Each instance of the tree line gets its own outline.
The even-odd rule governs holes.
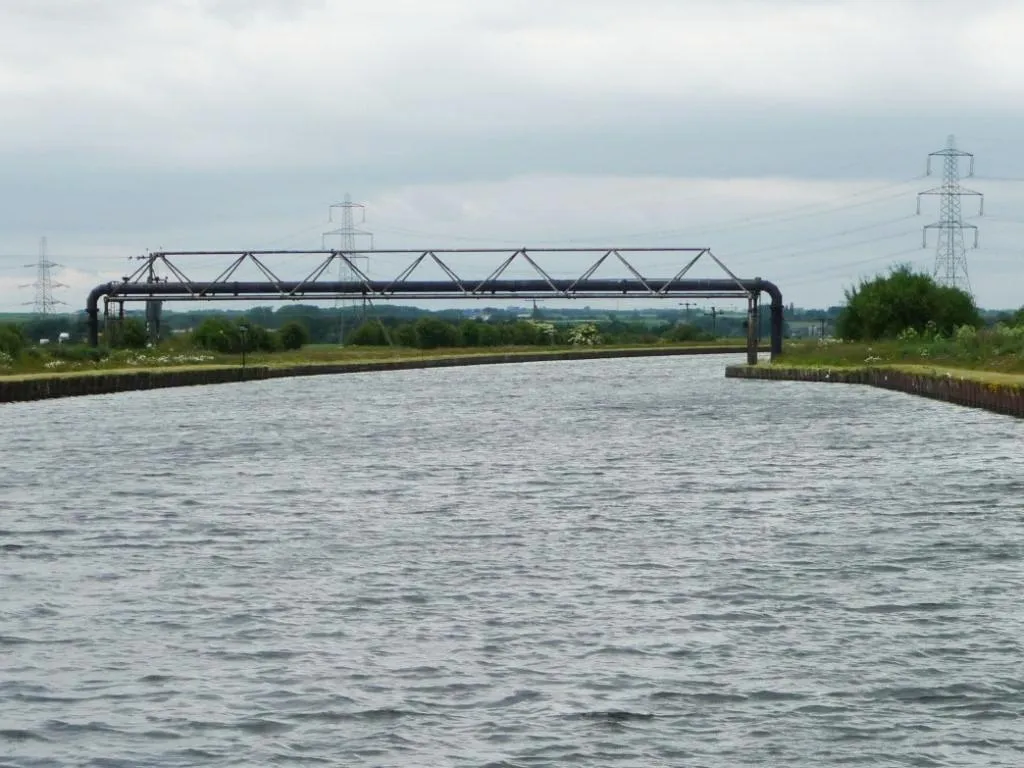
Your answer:
[[[381,317],[361,323],[346,339],[346,343],[361,346],[396,346],[426,349],[460,347],[551,346],[705,341],[715,337],[692,325],[684,323],[653,325],[616,321],[601,323],[560,324],[528,319],[498,322],[479,319],[468,319],[452,322],[433,316],[424,316],[412,322],[395,322]]]
[[[621,312],[604,314],[605,319],[582,322],[548,320],[538,311],[530,319],[502,310],[489,311],[489,318],[466,319],[460,310],[428,311],[412,307],[389,307],[387,312],[367,319],[357,308],[329,310],[307,305],[290,305],[275,309],[260,307],[242,313],[166,313],[164,329],[177,342],[224,354],[252,351],[296,350],[309,343],[343,343],[352,345],[427,348],[451,347],[543,346],[604,343],[609,344],[683,343],[746,334],[745,319],[735,315],[680,319],[679,311],[659,310],[640,320],[640,313]],[[836,337],[851,340],[893,339],[909,332],[949,338],[963,327],[980,328],[989,323],[1024,327],[1024,307],[1012,314],[981,313],[969,293],[939,284],[931,277],[904,265],[846,290],[846,305],[828,310],[835,318]],[[50,339],[53,346],[61,331],[70,333],[73,341],[83,339],[86,330],[84,315],[31,317],[18,324],[0,324],[0,354],[14,360],[43,337]],[[108,329],[102,342],[110,348],[144,348],[150,341],[144,321],[134,312]],[[767,336],[768,312],[761,312],[761,337]],[[786,316],[799,315],[790,307]]]

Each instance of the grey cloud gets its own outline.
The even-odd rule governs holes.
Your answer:
[[[344,190],[372,200],[400,194],[411,221],[432,209],[413,192],[448,185],[454,211],[476,183],[490,182],[518,195],[514,179],[533,174],[587,177],[639,178],[907,179],[923,171],[925,153],[940,147],[950,131],[978,153],[980,174],[1024,178],[1024,157],[1015,134],[1024,110],[1012,95],[1024,89],[1020,55],[999,36],[1021,10],[1017,2],[976,2],[965,16],[959,3],[859,0],[816,2],[638,0],[629,4],[607,0],[510,1],[505,2],[385,0],[363,4],[274,0],[126,1],[7,0],[0,9],[0,167],[0,252],[24,252],[38,234],[49,233],[73,247],[112,246],[140,249],[178,242],[247,242],[314,215]],[[542,229],[529,220],[491,220],[476,228],[455,213],[444,225],[487,238],[515,234],[557,238],[559,200],[546,201],[556,212]],[[606,231],[610,207],[596,205],[591,224],[579,218],[562,235]],[[774,234],[795,241],[829,232],[798,221]],[[729,245],[749,250],[764,238],[755,231]],[[1013,229],[993,230],[997,243],[1011,247]],[[651,230],[673,225],[660,214],[649,222]],[[635,208],[636,200],[623,196],[613,202],[621,209]],[[723,219],[741,202],[720,200]]]

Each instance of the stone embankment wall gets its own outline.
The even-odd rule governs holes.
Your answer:
[[[58,375],[21,379],[0,379],[0,403],[163,388],[215,384],[288,377],[493,364],[610,358],[722,354],[745,355],[745,348],[729,347],[569,350],[549,353],[489,354],[411,359],[295,365],[277,367],[248,366],[243,370],[239,367],[213,367],[205,369],[130,371],[76,375]]]
[[[969,407],[979,408],[1002,414],[1024,418],[1024,386],[980,381],[943,373],[925,374],[878,368],[835,369],[813,368],[793,368],[766,366],[757,367],[737,365],[726,367],[726,377],[733,378],[862,384],[911,394]]]

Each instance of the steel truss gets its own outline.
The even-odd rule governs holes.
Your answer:
[[[734,274],[707,248],[609,248],[434,249],[371,251],[307,250],[192,251],[154,252],[138,258],[145,263],[120,281],[97,286],[90,294],[87,304],[90,344],[98,345],[98,300],[103,297],[106,306],[130,301],[158,302],[219,300],[278,301],[346,299],[382,300],[493,299],[594,299],[623,297],[659,299],[683,298],[745,298],[748,302],[749,327],[748,348],[756,349],[756,332],[760,293],[767,292],[772,300],[772,356],[781,352],[782,322],[782,296],[775,285],[759,278],[741,279]],[[577,278],[555,278],[537,262],[541,255],[593,254],[596,258]],[[409,255],[411,262],[391,279],[373,280],[354,263],[358,258]],[[319,263],[300,280],[284,280],[265,263],[268,256],[320,257]],[[445,259],[457,254],[499,256],[500,262],[483,278],[461,277]],[[656,254],[677,256],[681,262],[671,277],[647,277],[626,257],[638,254]],[[181,257],[224,257],[230,261],[213,280],[198,281],[186,273],[179,264]],[[703,257],[711,258],[726,277],[714,279],[694,279],[685,277]],[[617,279],[593,277],[609,259],[623,267],[630,276]],[[412,280],[412,276],[424,263],[435,265],[448,278],[441,280]],[[517,259],[530,266],[536,276],[529,279],[510,279],[504,276]],[[346,281],[323,280],[336,262],[348,267],[355,279]],[[233,280],[239,269],[247,264],[255,266],[265,280],[255,282]],[[157,277],[159,266],[175,279]]]

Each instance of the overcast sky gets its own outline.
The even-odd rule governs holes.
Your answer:
[[[968,252],[972,283],[982,307],[1020,307],[1024,257],[1024,47],[1024,4],[1016,0],[792,0],[372,0],[2,0],[0,18],[0,311],[20,310],[41,235],[62,269],[60,297],[77,309],[92,285],[124,274],[129,256],[154,249],[319,248],[330,205],[349,193],[364,204],[377,249],[539,245],[708,246],[736,273],[777,281],[788,301],[809,307],[840,303],[845,286],[901,261],[931,270],[935,249],[921,249],[921,226],[938,218],[937,198],[926,198],[922,217],[915,216],[915,194],[942,181],[923,177],[926,157],[955,133],[959,146],[977,154],[977,177],[964,182],[987,195],[980,249]],[[662,256],[638,262],[653,277],[674,273],[675,262]],[[398,272],[398,261],[381,256],[370,267],[377,278]],[[457,266],[480,278],[494,265],[479,260]],[[193,273],[211,278],[224,264],[219,261]],[[546,261],[552,272],[567,273],[577,265]],[[977,213],[973,199],[964,199],[965,216]],[[281,268],[299,278],[302,263]]]

